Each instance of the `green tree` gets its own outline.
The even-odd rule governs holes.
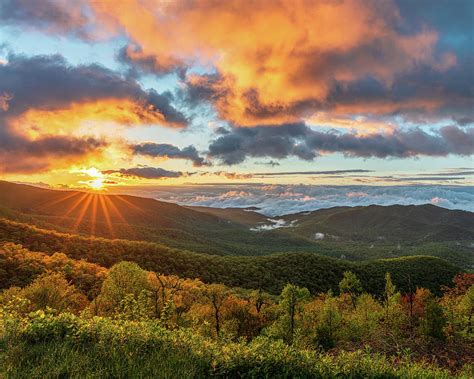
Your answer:
[[[144,290],[148,290],[149,286],[147,278],[147,272],[143,270],[135,263],[125,261],[112,266],[107,276],[102,285],[101,292],[97,301],[101,309],[107,313],[113,313],[121,307],[123,301],[127,298],[127,302],[130,303],[130,295],[137,299]]]
[[[343,279],[339,282],[339,287],[341,294],[346,293],[349,295],[354,309],[356,308],[356,304],[357,298],[362,292],[362,286],[360,281],[354,273],[350,271],[346,271],[343,275]]]
[[[446,325],[446,318],[443,309],[439,303],[437,302],[435,298],[431,297],[426,302],[425,310],[425,314],[421,326],[423,334],[438,339],[444,339],[445,337],[443,329]]]
[[[75,286],[67,281],[62,273],[57,272],[53,273],[48,272],[41,275],[37,278],[28,286],[21,291],[21,296],[30,301],[33,309],[44,309],[48,307],[55,309],[61,312],[66,311],[77,312],[84,308],[88,302],[86,296],[79,291]]]
[[[376,336],[378,334],[378,328],[381,317],[383,317],[383,308],[370,294],[364,293],[357,298],[357,307],[347,314],[345,316],[345,329],[346,337],[351,341],[359,341],[370,340],[372,336]]]
[[[336,339],[335,335],[340,325],[342,320],[342,316],[339,310],[337,302],[337,298],[333,297],[332,291],[329,291],[326,296],[324,302],[322,310],[319,316],[319,321],[316,329],[317,335],[317,341],[320,346],[327,349],[335,346]]]
[[[230,292],[227,287],[221,284],[211,284],[205,286],[203,292],[204,296],[210,304],[212,308],[213,312],[214,324],[216,335],[219,338],[221,330],[222,312],[225,301],[229,298]]]
[[[393,283],[392,279],[391,278],[391,274],[387,272],[385,276],[385,285],[384,300],[384,304],[386,320],[390,320],[390,309],[398,303],[400,296],[400,294],[396,291],[396,287]]]
[[[260,289],[254,290],[252,291],[250,295],[250,301],[254,307],[256,312],[259,314],[264,306],[270,303],[270,299],[268,295],[259,288]]]
[[[294,339],[296,318],[301,311],[303,304],[310,300],[310,291],[306,288],[302,288],[292,284],[287,284],[281,292],[279,306],[283,313],[282,322],[284,336],[287,343],[292,344]]]
[[[462,323],[466,326],[463,328],[468,336],[474,336],[474,322],[473,318],[474,312],[474,285],[471,285],[464,295],[461,299],[459,306],[461,313],[464,317],[465,321]]]

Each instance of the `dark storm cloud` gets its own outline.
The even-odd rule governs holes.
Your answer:
[[[269,157],[277,159],[281,159],[291,156],[296,156],[305,160],[311,160],[315,158],[317,154],[313,151],[309,150],[307,146],[298,142],[308,134],[310,130],[307,126],[302,123],[294,123],[274,127],[270,126],[263,126],[252,128],[235,128],[230,132],[219,137],[213,141],[209,147],[209,156],[220,159],[225,164],[231,165],[243,162],[247,156],[256,157]]]
[[[208,163],[204,158],[200,156],[196,148],[191,145],[182,149],[170,144],[161,144],[153,143],[149,142],[130,146],[132,150],[135,154],[145,155],[151,157],[158,157],[174,159],[184,159],[192,161],[194,166],[199,167],[199,166],[208,165]]]
[[[97,149],[106,145],[106,143],[93,138],[78,138],[62,136],[49,136],[26,142],[21,138],[6,136],[6,138],[2,138],[0,142],[0,148],[2,153],[23,154],[38,157],[43,157],[53,154],[56,156],[78,156],[83,155],[90,151]],[[17,158],[17,156],[12,156],[12,158]]]
[[[463,126],[474,123],[474,69],[474,53],[458,56],[454,65],[448,69],[439,71],[428,65],[421,64],[409,71],[400,74],[393,78],[393,82],[389,85],[369,74],[360,79],[348,81],[332,80],[329,86],[328,93],[324,101],[309,97],[285,104],[264,102],[256,89],[250,89],[243,93],[240,99],[245,105],[245,115],[254,120],[262,120],[285,117],[303,118],[317,111],[330,112],[341,112],[346,115],[355,114],[365,114],[377,118],[401,116],[408,120],[414,119],[418,122],[430,122],[442,119],[451,119]],[[310,64],[304,66],[298,76],[315,80],[326,71],[333,70],[336,64],[342,68],[353,65],[359,60],[359,66],[364,64],[368,57],[382,55],[387,61],[391,61],[391,47],[382,43],[380,45],[360,46],[353,52],[342,55],[338,53],[328,53],[327,57],[316,52]],[[187,81],[184,98],[191,107],[202,102],[210,102],[220,109],[224,119],[227,114],[221,110],[228,109],[228,101],[235,97],[232,81],[226,80],[219,74],[201,76]],[[443,59],[441,54],[439,61]]]
[[[104,141],[92,138],[81,138],[62,136],[50,136],[44,137],[31,141],[21,137],[6,134],[0,130],[0,172],[15,173],[26,173],[47,170],[51,165],[51,159],[81,157],[99,150],[108,144]]]
[[[131,177],[147,179],[153,179],[176,178],[181,177],[185,175],[184,173],[177,171],[171,171],[160,168],[152,167],[135,167],[137,168],[132,168],[116,170],[110,170],[102,172],[105,174],[118,174],[125,177]]]
[[[85,7],[78,2],[61,3],[53,0],[2,0],[0,3],[0,22],[4,25],[27,28],[35,28],[53,34],[69,34],[86,40],[90,39],[89,21],[85,11]]]
[[[117,60],[125,65],[130,69],[130,73],[134,76],[138,76],[142,74],[165,75],[173,72],[177,73],[180,78],[184,79],[186,72],[186,67],[180,62],[176,61],[174,65],[161,63],[156,56],[144,54],[140,46],[134,45],[126,45],[119,50],[117,56]]]
[[[365,106],[373,105],[373,112],[380,115],[387,115],[392,116],[401,115],[409,119],[415,117],[419,120],[428,121],[445,118],[449,118],[463,126],[472,124],[474,119],[474,88],[472,84],[474,80],[474,54],[458,58],[455,66],[446,71],[441,73],[426,66],[421,66],[411,72],[397,77],[393,84],[388,87],[370,77],[349,83],[335,83],[328,98],[327,106],[329,110],[339,105],[362,112]]]
[[[130,100],[137,103],[137,114],[149,112],[162,114],[165,122],[183,127],[187,122],[186,117],[171,105],[172,97],[169,93],[160,94],[153,90],[146,91],[142,89],[138,82],[132,79],[122,77],[118,73],[96,64],[73,66],[69,65],[61,55],[27,57],[18,55],[9,55],[5,65],[0,65],[0,93],[8,93],[12,98],[9,102],[8,115],[21,113],[30,108],[51,110],[66,107],[72,103],[87,102],[109,98]]]
[[[396,130],[391,134],[372,134],[359,136],[347,133],[343,134],[335,131],[323,132],[313,130],[303,123],[296,123],[277,126],[262,126],[251,128],[234,128],[230,133],[220,136],[209,145],[209,155],[220,160],[224,164],[230,165],[241,163],[248,157],[268,157],[282,159],[293,155],[304,160],[312,160],[318,156],[319,152],[336,152],[355,157],[376,157],[380,158],[395,157],[410,157],[422,155],[431,156],[445,156],[449,154],[462,155],[469,155],[474,154],[474,129],[462,129],[456,126],[448,126],[441,128],[434,134],[429,134],[418,128],[407,130]]]
[[[271,161],[261,162],[255,162],[255,164],[261,165],[274,167],[276,166],[280,166],[280,163],[278,161],[270,160]]]

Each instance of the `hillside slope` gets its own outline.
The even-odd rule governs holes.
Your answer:
[[[295,226],[287,231],[292,233],[310,238],[314,237],[315,233],[327,234],[328,239],[344,239],[370,241],[385,241],[418,243],[422,242],[457,241],[474,241],[474,213],[465,211],[446,209],[427,204],[417,206],[413,205],[407,206],[396,205],[390,206],[338,207],[289,215],[281,217],[287,222],[292,222]]]
[[[458,266],[469,269],[474,268],[474,241],[472,237],[473,213],[448,210],[432,206],[358,207],[354,208],[340,207],[284,216],[278,221],[291,227],[272,229],[275,225],[265,216],[252,209],[193,207],[185,207],[152,199],[121,195],[107,195],[75,191],[58,191],[0,181],[0,217],[6,219],[61,232],[100,237],[154,242],[173,248],[217,255],[262,255],[286,252],[309,252],[352,261],[418,255],[432,255],[448,260]],[[315,239],[316,232],[323,235],[324,239]]]
[[[273,243],[269,244],[266,235],[250,231],[248,226],[225,218],[173,204],[152,199],[123,195],[111,195],[74,191],[58,191],[0,181],[0,216],[10,220],[29,223],[44,228],[73,233],[110,238],[121,238],[138,241],[142,240],[161,243],[171,247],[221,255],[227,254],[256,255],[290,249],[301,250],[319,249],[312,241],[298,236],[279,234],[271,236]]]
[[[174,274],[189,278],[199,278],[207,283],[223,283],[232,287],[259,288],[274,294],[279,293],[285,284],[290,282],[307,288],[313,293],[325,292],[330,289],[336,290],[344,271],[351,270],[357,273],[367,291],[377,294],[382,293],[385,273],[390,271],[396,284],[403,290],[407,288],[409,277],[414,285],[431,289],[438,293],[441,285],[451,285],[451,279],[461,270],[440,258],[423,256],[409,257],[353,263],[309,253],[290,253],[248,257],[242,256],[216,256],[173,249],[153,243],[128,241],[89,237],[60,233],[4,220],[0,224],[0,241],[19,243],[31,250],[51,254],[55,252],[62,252],[74,259],[84,259],[92,263],[107,267],[124,260],[137,262],[142,268],[165,274]]]

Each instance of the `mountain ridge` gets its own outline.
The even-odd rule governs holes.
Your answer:
[[[441,257],[465,268],[474,268],[474,212],[450,210],[432,205],[345,207],[336,207],[282,216],[277,222],[259,213],[254,209],[189,207],[147,198],[126,195],[100,194],[77,191],[54,190],[0,181],[0,217],[7,219],[61,232],[108,238],[122,238],[132,240],[154,242],[175,248],[216,255],[263,255],[286,252],[308,252],[356,261],[370,259],[426,254]]]

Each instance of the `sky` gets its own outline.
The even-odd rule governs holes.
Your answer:
[[[237,198],[246,196],[239,186],[267,191],[287,186],[307,196],[319,186],[349,188],[343,197],[351,204],[365,193],[369,201],[384,203],[394,198],[377,188],[397,186],[398,202],[408,198],[404,188],[420,189],[425,195],[410,202],[428,201],[449,207],[468,209],[468,201],[459,199],[460,190],[472,197],[474,182],[474,2],[469,0],[360,0],[320,1],[276,0],[242,1],[188,0],[184,1],[134,0],[0,0],[0,179],[59,188],[84,188],[109,192],[136,192],[163,197],[189,204],[189,197],[163,196],[163,191],[180,188],[219,184],[211,198],[218,201],[193,201],[217,206],[231,185]],[[324,206],[307,200],[305,208]],[[358,186],[375,187],[365,191],[353,191]]]

